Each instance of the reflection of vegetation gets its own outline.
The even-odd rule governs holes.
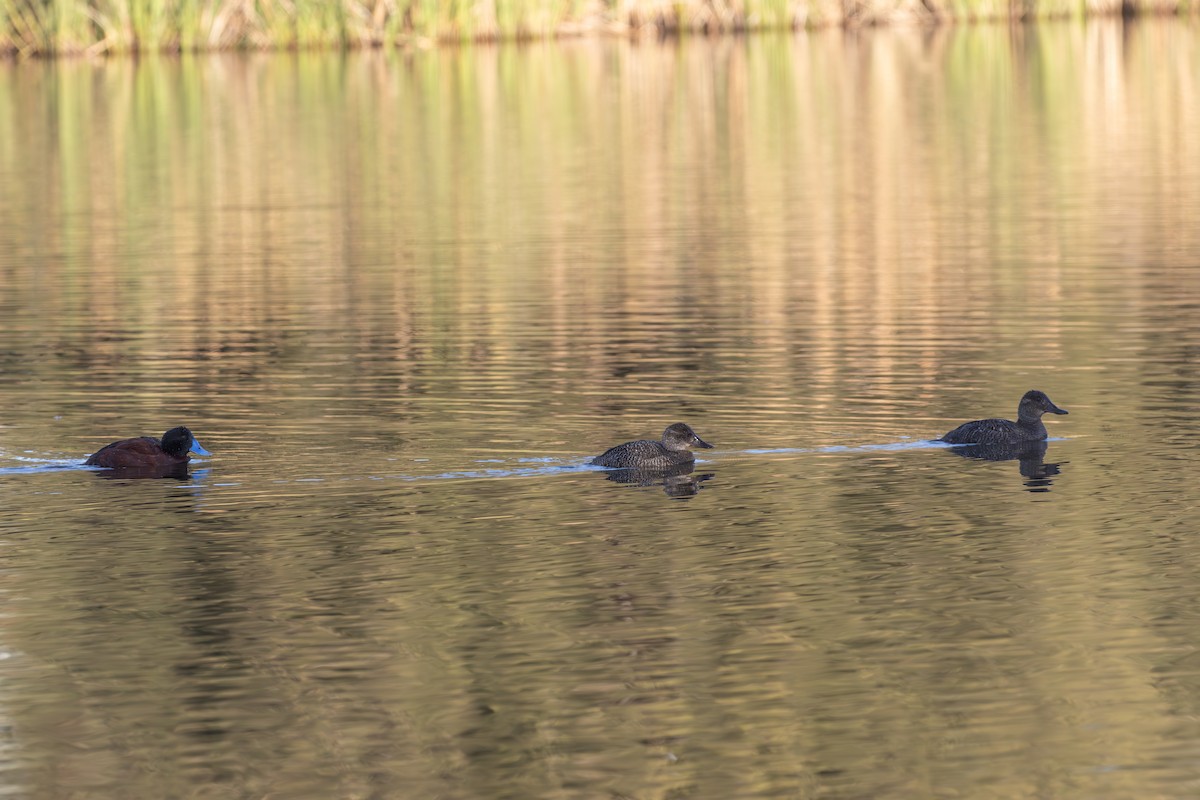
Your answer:
[[[620,491],[595,473],[549,480],[401,481],[419,455],[469,460],[496,452],[585,455],[701,408],[721,448],[821,441],[841,414],[854,437],[937,434],[981,405],[962,401],[963,386],[1000,386],[989,414],[1010,412],[1012,384],[1054,370],[1053,395],[1110,416],[1173,392],[1178,450],[1193,448],[1199,231],[1198,39],[1178,24],[1101,24],[699,40],[666,46],[613,43],[396,54],[261,56],[0,64],[0,443],[72,453],[181,418],[205,433],[218,479],[196,488],[146,481],[132,489],[86,475],[4,485],[5,706],[9,763],[36,782],[23,796],[791,797],[1069,794],[1132,797],[1167,793],[1196,718],[1194,495],[1170,490],[1186,462],[1142,455],[1126,432],[1072,465],[1073,503],[1020,503],[1016,465],[972,465],[940,451],[723,459],[695,501],[669,503],[659,491]]]
[[[0,274],[0,297],[29,312],[28,336],[54,349],[29,366],[50,379],[65,366],[112,370],[111,391],[152,374],[202,365],[219,381],[260,381],[319,406],[290,376],[315,353],[328,353],[334,393],[396,381],[390,397],[407,412],[450,377],[481,375],[491,396],[509,390],[535,410],[553,398],[571,408],[588,405],[599,387],[618,384],[623,408],[652,398],[661,384],[636,380],[652,367],[664,381],[694,386],[696,374],[775,403],[854,392],[855,379],[835,372],[848,362],[869,375],[913,374],[931,381],[966,348],[988,347],[995,357],[1020,362],[1023,350],[995,352],[1005,342],[1043,341],[1042,358],[1084,361],[1095,343],[1054,312],[1069,294],[1072,313],[1103,316],[1104,284],[1071,287],[1062,264],[1110,246],[1200,250],[1184,213],[1197,204],[1195,181],[1159,164],[1200,162],[1200,139],[1154,132],[1186,129],[1200,63],[1195,42],[1181,26],[1111,24],[997,30],[948,28],[927,39],[911,32],[693,41],[670,47],[601,43],[343,58],[311,55],[8,66],[0,70],[0,176],[21,190],[0,199],[0,252],[28,254]],[[989,316],[962,338],[963,289],[1013,312]],[[1079,197],[1115,186],[1138,202],[1079,205]],[[851,359],[847,329],[867,336]],[[158,384],[134,393],[161,404]],[[529,336],[531,313],[545,335]],[[173,326],[198,314],[207,324]],[[1119,92],[1105,76],[1125,74]],[[1131,255],[1112,269],[1136,269]]]
[[[193,0],[0,0],[0,49],[30,54],[119,51],[169,51],[206,49],[400,46],[434,40],[467,41],[544,37],[599,32],[618,34],[733,31],[814,27],[827,24],[864,25],[897,18],[924,21],[1073,16],[1150,11],[1185,11],[1196,6],[1189,0],[923,0],[918,3],[901,0],[705,0],[601,2],[578,0],[465,0],[456,3],[433,0]]]

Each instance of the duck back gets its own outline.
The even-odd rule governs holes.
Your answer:
[[[85,461],[85,465],[98,466],[109,468],[158,467],[187,463],[189,460],[186,453],[181,457],[168,454],[163,450],[159,439],[152,437],[138,437],[112,443],[100,449]]]
[[[1047,435],[1045,427],[1040,421],[1034,426],[1027,427],[1007,419],[985,419],[965,423],[944,435],[940,440],[952,444],[1013,444],[1044,439]]]
[[[673,451],[668,449],[660,442],[652,440],[639,440],[615,446],[592,460],[592,464],[605,467],[651,469],[665,469],[675,466],[694,462],[694,455],[688,450]]]

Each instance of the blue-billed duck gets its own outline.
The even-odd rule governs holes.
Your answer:
[[[1046,439],[1048,434],[1041,418],[1046,412],[1065,416],[1069,412],[1055,405],[1043,391],[1030,390],[1020,399],[1017,422],[1003,419],[989,419],[967,422],[944,435],[940,440],[952,444],[1013,444]]]
[[[714,446],[702,440],[686,423],[675,423],[666,428],[660,441],[650,440],[641,440],[629,442],[611,448],[602,454],[592,459],[592,464],[605,467],[642,469],[647,470],[664,470],[675,466],[694,462],[693,447],[710,449]]]
[[[140,437],[121,440],[107,445],[94,453],[85,461],[86,465],[99,466],[109,468],[163,468],[186,464],[190,459],[189,452],[201,455],[211,455],[195,438],[188,428],[180,426],[167,431],[160,439],[152,437]]]

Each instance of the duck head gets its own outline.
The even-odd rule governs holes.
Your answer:
[[[1018,418],[1025,420],[1036,420],[1046,413],[1052,413],[1058,415],[1067,415],[1068,411],[1056,406],[1044,392],[1037,390],[1030,390],[1022,398],[1019,405]]]
[[[164,452],[177,457],[186,456],[189,452],[205,456],[212,455],[195,438],[188,428],[180,426],[167,431],[161,439],[161,445]]]
[[[695,447],[710,449],[714,446],[702,440],[686,423],[676,423],[667,427],[662,436],[662,444],[669,450],[678,451],[689,450]]]

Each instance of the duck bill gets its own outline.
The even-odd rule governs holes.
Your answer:
[[[694,441],[694,445],[701,448],[706,449],[713,449],[715,445],[708,443],[696,436]]]
[[[1059,415],[1066,415],[1070,413],[1066,410],[1061,408],[1055,405],[1051,404],[1050,412]]]
[[[207,450],[193,437],[189,446],[189,452],[204,456],[209,456],[212,454]]]

